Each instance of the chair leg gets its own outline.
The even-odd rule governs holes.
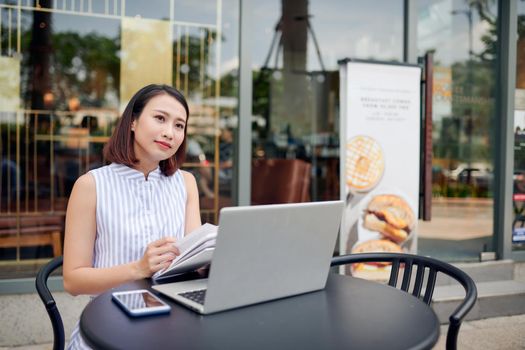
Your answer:
[[[449,350],[456,350],[457,348],[457,341],[459,330],[461,324],[458,324],[450,323],[448,329],[446,341],[446,349]]]
[[[52,324],[53,331],[54,337],[53,350],[64,350],[65,346],[65,335],[62,318],[55,303],[53,307],[47,310],[49,316]]]
[[[51,233],[52,237],[53,255],[55,257],[62,255],[62,247],[61,236],[60,231],[54,231]]]

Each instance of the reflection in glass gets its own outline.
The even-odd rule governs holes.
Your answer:
[[[403,1],[382,1],[371,3],[356,1],[284,1],[257,2],[254,6],[254,12],[252,56],[255,68],[253,72],[253,156],[255,160],[277,158],[298,159],[307,163],[311,170],[304,175],[310,184],[309,195],[304,197],[314,200],[339,199],[339,143],[338,138],[339,72],[338,61],[347,57],[365,59],[401,61],[402,55]],[[274,185],[286,179],[273,177]],[[253,170],[259,169],[259,163],[254,161]],[[388,32],[383,29],[386,22],[390,23]],[[290,184],[287,191],[294,192]],[[261,185],[253,182],[252,187]]]
[[[219,127],[224,123],[234,130],[237,101],[237,42],[238,0],[210,0],[197,5],[184,0],[144,2],[132,0],[120,1],[64,1],[38,0],[39,8],[33,2],[0,1],[0,183],[0,278],[32,277],[39,266],[39,260],[62,254],[65,209],[74,183],[79,176],[106,163],[101,152],[119,116],[119,107],[129,95],[125,88],[135,89],[153,80],[173,85],[183,91],[188,98],[191,114],[188,127],[188,137],[199,145],[188,150],[188,161],[182,167],[201,176],[209,192],[200,187],[201,201],[203,221],[216,221],[219,187],[228,193],[231,186],[231,180],[219,185]],[[163,62],[159,61],[159,51],[164,51]],[[222,64],[228,60],[227,70]],[[11,269],[15,260],[17,269]]]
[[[173,80],[172,77],[172,65],[173,53],[171,44],[172,34],[170,23],[166,21],[132,18],[124,18],[121,22],[121,49],[120,54],[121,60],[120,64],[121,68],[120,93],[121,103],[120,110],[124,110],[126,103],[130,100],[134,93],[144,86],[152,83],[165,84],[171,84]],[[155,61],[155,65],[150,63]]]
[[[515,106],[514,117],[514,128],[515,132],[514,145],[514,163],[513,186],[513,198],[514,218],[513,223],[512,246],[513,250],[525,250],[525,3],[521,0],[518,4],[518,15],[517,22],[518,34],[516,62],[517,60],[516,75]]]
[[[492,250],[493,218],[493,151],[494,95],[496,73],[495,68],[497,38],[496,33],[497,6],[488,2],[471,2],[456,0],[429,0],[418,3],[418,48],[420,57],[428,52],[433,53],[434,67],[433,104],[433,131],[432,222],[420,222],[420,251],[424,254],[432,255],[448,260],[478,260],[479,252]]]
[[[82,9],[69,3],[60,13],[25,8],[19,11],[16,5],[4,4],[0,6],[1,25],[0,48],[2,66],[9,69],[10,75],[18,72],[17,77],[7,77],[2,69],[0,93],[4,108],[0,114],[0,181],[0,278],[31,277],[38,266],[30,261],[62,255],[64,217],[67,200],[76,179],[88,170],[104,164],[101,150],[117,119],[118,93],[120,66],[118,57],[120,28],[120,19],[109,16],[78,16]],[[53,9],[57,2],[41,0],[40,7]],[[3,264],[13,260],[21,264],[14,270]]]
[[[125,0],[125,16],[130,17],[148,19],[168,20],[172,18],[171,14],[174,10],[170,8],[171,1],[161,0],[148,0],[147,6],[142,0]]]

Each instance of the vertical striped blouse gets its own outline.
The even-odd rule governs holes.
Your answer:
[[[141,258],[148,244],[163,237],[171,236],[181,239],[184,235],[186,199],[187,195],[184,179],[180,169],[173,176],[163,176],[159,168],[149,173],[147,180],[143,173],[121,164],[113,164],[89,171],[95,180],[96,188],[96,235],[92,266],[98,268],[104,268],[132,262]],[[71,336],[68,348],[73,349],[87,348],[81,338],[77,325]]]

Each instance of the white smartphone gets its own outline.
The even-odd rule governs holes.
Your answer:
[[[130,315],[134,317],[169,313],[171,309],[171,307],[148,290],[142,289],[141,290],[137,290],[117,292],[112,292],[112,299]]]

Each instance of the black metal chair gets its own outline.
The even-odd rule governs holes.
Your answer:
[[[450,264],[438,260],[433,258],[416,255],[396,253],[364,253],[362,254],[353,254],[340,256],[336,256],[332,259],[331,266],[336,266],[356,263],[377,262],[388,262],[392,263],[390,276],[388,284],[395,288],[397,285],[400,265],[404,265],[404,271],[400,289],[409,293],[413,267],[417,265],[417,271],[412,292],[415,297],[421,299],[421,295],[425,278],[425,271],[428,270],[426,287],[422,299],[428,306],[431,303],[438,271],[453,278],[461,284],[466,292],[464,299],[454,311],[449,318],[449,324],[446,341],[446,349],[456,349],[459,329],[464,318],[474,305],[477,298],[477,289],[473,280],[466,273]]]
[[[65,340],[63,322],[55,301],[47,286],[47,282],[49,275],[63,264],[63,256],[58,256],[50,261],[40,269],[36,277],[36,288],[39,295],[46,308],[48,314],[51,321],[54,335],[54,339],[53,350],[63,350],[65,346]]]

